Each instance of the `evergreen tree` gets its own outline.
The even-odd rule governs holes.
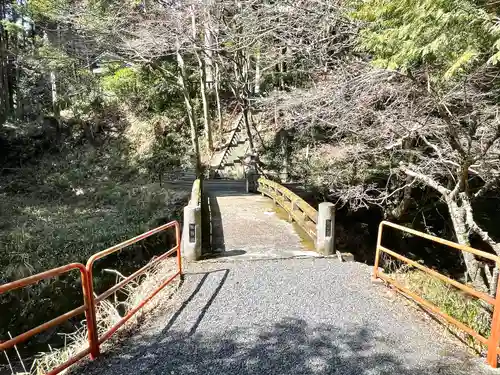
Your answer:
[[[497,64],[500,58],[500,24],[498,16],[498,5],[490,5],[483,1],[458,0],[369,0],[354,3],[355,10],[352,14],[354,18],[363,22],[363,26],[360,36],[360,49],[369,52],[373,57],[373,64],[384,68],[395,69],[410,74],[416,69],[424,68],[428,71],[433,82],[437,84],[442,84],[468,73],[476,67],[485,64]]]

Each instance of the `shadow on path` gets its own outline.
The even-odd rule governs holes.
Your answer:
[[[208,193],[208,202],[210,222],[210,250],[209,255],[213,255],[216,253],[221,253],[225,251],[225,247],[224,232],[222,218],[219,204],[218,202],[216,193]]]
[[[117,351],[110,351],[97,361],[76,369],[78,373],[92,375],[111,374],[115,375],[166,374],[219,375],[226,374],[249,375],[300,375],[432,375],[460,375],[477,374],[477,365],[467,358],[447,354],[423,362],[416,351],[402,356],[396,354],[399,343],[389,336],[381,335],[369,324],[348,324],[341,322],[331,324],[316,322],[310,323],[299,317],[284,317],[272,323],[263,320],[251,325],[239,320],[237,327],[213,316],[209,320],[212,325],[200,325],[226,283],[230,269],[219,269],[211,272],[191,273],[188,277],[202,275],[193,286],[193,290],[164,326],[129,341]],[[253,297],[249,296],[250,304]]]
[[[361,326],[344,329],[326,324],[308,325],[305,320],[294,318],[285,318],[271,327],[264,326],[220,332],[197,334],[169,331],[147,337],[148,344],[132,347],[124,353],[92,364],[85,369],[85,374],[127,374],[131,375],[148,374],[203,374],[218,375],[227,374],[250,375],[288,375],[292,374],[309,375],[325,375],[329,374],[350,375],[459,375],[472,374],[466,363],[461,363],[458,359],[453,363],[430,362],[415,364],[408,366],[389,353],[376,349],[379,345],[383,347],[392,343],[384,343],[383,339],[374,337],[369,327]]]
[[[220,291],[224,285],[228,277],[229,273],[229,269],[223,269],[204,273],[201,273],[204,275],[198,283],[196,287],[190,295],[182,304],[178,310],[176,311],[161,332],[164,334],[174,325],[176,321],[182,313],[186,308],[193,300],[200,291],[203,286],[210,275],[216,273],[223,272],[223,275],[219,282],[217,286],[214,290],[211,296],[201,310],[198,317],[189,332],[189,335],[193,335],[208,310],[215,300]],[[194,273],[189,274],[194,276]]]
[[[246,195],[245,188],[246,188],[245,181],[231,180],[208,180],[204,182],[204,193],[206,200],[207,230],[202,233],[207,233],[203,240],[204,256],[211,258],[219,256],[230,256],[241,255],[245,253],[243,250],[239,251],[235,250],[230,252],[226,252],[224,231],[224,227],[218,198],[229,196],[237,196]]]

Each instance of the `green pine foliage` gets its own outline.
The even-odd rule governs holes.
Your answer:
[[[26,14],[33,20],[54,20],[62,18],[64,14],[65,14],[69,11],[70,3],[68,0],[29,0],[25,4],[18,7],[19,11]]]
[[[138,114],[145,113],[149,115],[161,114],[166,112],[170,114],[183,114],[183,101],[178,86],[170,80],[166,80],[162,75],[146,66],[137,65],[133,66],[126,66],[122,63],[120,64],[109,64],[104,66],[105,71],[101,79],[100,85],[107,98],[123,103],[127,103]],[[165,69],[174,70],[166,63],[161,66]]]
[[[364,23],[360,35],[360,49],[373,55],[373,63],[377,66],[409,73],[424,66],[430,73],[432,78],[440,84],[467,73],[476,66],[483,64],[497,64],[500,58],[500,25],[498,15],[477,1],[463,0],[369,0],[356,2],[351,16]]]

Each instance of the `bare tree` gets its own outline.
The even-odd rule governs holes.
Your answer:
[[[207,148],[209,152],[213,152],[212,126],[212,122],[211,120],[209,95],[208,91],[211,87],[212,77],[212,71],[211,67],[212,61],[211,57],[212,53],[212,46],[208,44],[212,38],[205,36],[203,45],[204,49],[199,48],[196,42],[198,41],[198,34],[195,9],[191,6],[192,34],[194,45],[193,51],[198,62],[200,81],[200,92],[202,100],[204,125],[205,132],[207,143]],[[210,28],[208,24],[209,18],[207,15],[207,10],[203,9],[203,20],[205,33],[210,33]]]
[[[422,184],[438,192],[447,205],[457,240],[461,244],[470,246],[470,235],[477,235],[496,253],[500,255],[500,245],[476,221],[473,208],[475,202],[497,188],[500,177],[500,117],[493,90],[484,91],[484,86],[493,83],[483,71],[472,75],[463,82],[459,82],[448,91],[443,94],[431,92],[427,103],[428,109],[438,111],[442,120],[438,127],[425,124],[414,133],[421,146],[414,163],[402,162],[400,168],[405,174],[414,178]],[[472,254],[464,252],[463,254],[468,274],[475,286],[484,289],[489,285],[491,294],[495,292],[496,286],[491,283],[496,279],[488,267],[482,268],[480,263]]]
[[[196,1],[167,3],[148,3],[148,7],[124,6],[118,6],[114,12],[98,13],[90,13],[91,20],[81,17],[77,19],[84,28],[91,32],[94,27],[100,43],[101,48],[118,53],[129,60],[146,65],[157,71],[171,84],[176,84],[182,93],[187,117],[190,126],[192,146],[196,161],[195,162],[197,174],[201,174],[201,167],[197,117],[190,88],[190,76],[194,66],[186,64],[186,60],[193,61],[193,56],[197,57],[200,65],[201,82],[201,92],[204,99],[204,111],[207,130],[209,129],[208,116],[208,101],[205,101],[205,87],[206,81],[204,77],[203,60],[199,55],[199,50],[196,20],[200,10]],[[175,61],[177,65],[176,71],[169,70],[163,65],[163,61]]]
[[[496,73],[479,72],[441,93],[430,91],[426,82],[420,84],[420,77],[410,78],[397,73],[374,69],[361,62],[349,62],[332,72],[326,81],[319,83],[312,89],[294,91],[290,94],[280,93],[261,100],[261,109],[268,112],[269,119],[276,110],[281,114],[278,126],[287,128],[294,134],[296,174],[310,177],[318,185],[323,185],[342,202],[354,208],[378,205],[391,217],[400,218],[409,207],[412,199],[412,190],[419,186],[435,191],[448,208],[450,220],[458,243],[470,245],[472,235],[479,237],[496,253],[500,255],[500,245],[480,224],[474,214],[474,203],[496,190],[500,179],[500,118],[494,95],[486,86],[495,84]],[[495,283],[497,270],[491,270],[489,266],[465,251],[463,256],[469,279],[480,289],[493,293],[496,289]]]
[[[227,83],[244,114],[245,127],[250,141],[250,148],[254,149],[250,126],[250,114],[252,110],[254,95],[265,95],[276,88],[283,89],[303,84],[303,76],[314,76],[319,62],[331,61],[332,56],[340,52],[340,39],[345,39],[345,32],[336,33],[344,24],[335,2],[317,1],[295,1],[287,0],[271,4],[265,1],[246,2],[230,0],[219,0],[214,4],[215,10],[212,15],[212,27],[217,29],[217,41],[214,52],[218,71],[225,76]],[[326,25],[335,25],[329,29]],[[291,78],[285,80],[285,74]]]

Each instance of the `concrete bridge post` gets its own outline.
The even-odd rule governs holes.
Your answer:
[[[317,226],[317,230],[316,251],[321,254],[326,255],[333,255],[335,252],[335,205],[329,202],[324,202],[319,204],[318,213]]]
[[[184,208],[184,220],[182,240],[182,253],[184,258],[189,261],[199,260],[202,254],[201,224],[201,207],[189,205]]]
[[[258,184],[257,182],[259,178],[259,176],[253,167],[246,172],[246,192],[249,193],[257,193]]]

